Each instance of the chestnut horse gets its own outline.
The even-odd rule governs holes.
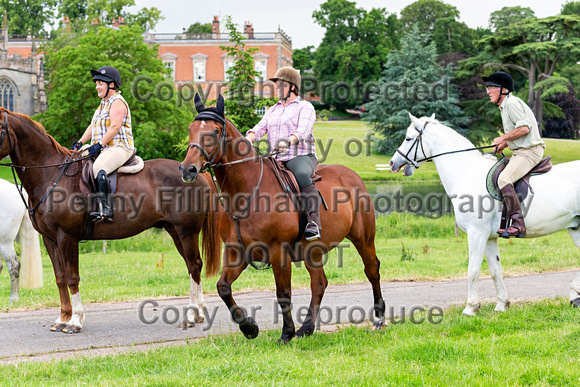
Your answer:
[[[276,284],[276,293],[283,317],[283,328],[279,343],[287,343],[295,336],[300,337],[313,334],[321,301],[328,283],[323,267],[323,254],[331,250],[346,238],[352,242],[363,260],[365,273],[372,285],[375,317],[374,328],[379,329],[384,326],[385,304],[381,293],[379,267],[380,263],[375,251],[375,214],[372,201],[361,178],[353,171],[341,165],[320,165],[315,169],[323,178],[315,184],[328,203],[328,210],[321,206],[322,239],[308,242],[303,239],[293,246],[299,234],[299,214],[287,198],[278,181],[270,164],[265,161],[230,121],[225,118],[223,97],[219,95],[217,107],[206,108],[196,94],[196,109],[200,114],[189,127],[189,149],[180,169],[184,182],[195,182],[199,174],[208,167],[213,168],[223,201],[232,205],[225,205],[220,220],[220,234],[226,245],[223,255],[223,270],[217,285],[219,294],[229,309],[233,320],[237,322],[243,334],[248,338],[256,338],[260,330],[252,317],[246,317],[244,310],[237,306],[232,295],[231,286],[251,261],[269,262],[272,267]],[[301,328],[296,333],[291,313],[291,258],[303,261],[310,275],[312,296],[307,315]],[[213,115],[217,120],[201,118]]]
[[[28,204],[34,214],[32,223],[41,235],[53,265],[61,303],[61,313],[50,329],[67,333],[80,333],[85,318],[79,290],[79,254],[78,243],[83,237],[86,225],[88,200],[79,192],[77,174],[81,163],[62,165],[74,155],[71,151],[57,143],[44,129],[41,125],[24,115],[0,109],[0,159],[9,155],[20,180],[29,195]],[[199,249],[199,233],[202,232],[202,246],[207,267],[206,276],[215,275],[219,269],[220,240],[217,231],[217,216],[211,209],[210,191],[214,188],[209,182],[210,177],[204,176],[194,187],[182,183],[177,161],[160,159],[147,161],[143,170],[135,175],[119,174],[115,203],[114,221],[95,223],[92,239],[120,239],[132,236],[152,227],[163,228],[171,235],[177,249],[185,260],[190,278],[190,306],[192,311],[205,310],[200,279],[202,264]],[[194,317],[199,322],[202,318],[198,312]]]

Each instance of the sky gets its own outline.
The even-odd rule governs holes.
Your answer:
[[[317,47],[322,40],[325,30],[313,21],[312,14],[326,0],[297,0],[285,1],[263,0],[163,0],[135,0],[136,5],[130,9],[135,11],[144,7],[156,7],[160,9],[165,19],[159,22],[153,32],[177,33],[195,22],[206,23],[211,22],[214,16],[220,16],[220,21],[227,15],[232,15],[233,21],[241,27],[245,21],[250,21],[253,25],[255,32],[277,32],[279,27],[292,38],[293,49],[305,47],[309,45]],[[530,7],[535,13],[536,17],[542,18],[559,14],[565,0],[518,0],[514,1],[506,0],[444,0],[445,3],[455,6],[460,12],[460,21],[465,22],[470,28],[487,27],[489,19],[491,13],[504,7],[519,6]],[[400,14],[400,11],[416,0],[356,0],[357,7],[369,10],[373,8],[386,8],[387,12]]]

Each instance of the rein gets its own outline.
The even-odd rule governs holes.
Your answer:
[[[445,152],[441,153],[428,157],[425,154],[422,140],[422,136],[429,122],[426,122],[422,130],[418,129],[415,125],[415,130],[419,132],[419,134],[411,146],[406,154],[399,149],[397,151],[402,157],[410,163],[417,169],[419,168],[419,163],[427,161],[432,161],[434,158],[445,155],[470,151],[477,150],[487,149],[496,147],[496,145],[477,147]],[[419,152],[419,145],[423,154],[423,159],[417,161],[418,150]],[[414,159],[409,158],[409,155],[416,145]]]

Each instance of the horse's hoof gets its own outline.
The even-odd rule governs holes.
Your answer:
[[[204,321],[204,316],[200,315],[196,317],[195,320],[196,323],[203,323]]]
[[[312,323],[305,324],[297,331],[296,336],[298,338],[300,338],[312,335],[314,333],[315,327],[313,323],[311,322]]]
[[[379,322],[375,322],[372,327],[372,331],[376,331],[381,330],[385,328],[386,328],[387,324],[386,323],[382,321],[377,321]]]
[[[570,305],[574,307],[575,308],[576,308],[580,307],[580,297],[570,301]]]
[[[57,332],[62,332],[66,327],[66,323],[56,323],[50,326],[50,331]]]
[[[293,329],[292,331],[286,332],[283,331],[281,337],[278,341],[277,343],[280,345],[285,345],[289,343],[291,339],[295,336],[295,332]]]
[[[251,317],[247,317],[239,326],[241,331],[247,339],[253,339],[257,337],[259,333],[259,327]]]
[[[290,342],[290,338],[283,338],[281,337],[277,342],[278,345],[283,346],[281,345],[286,345]]]
[[[472,317],[476,315],[476,313],[480,308],[481,304],[476,305],[478,306],[474,306],[468,305],[466,306],[462,313],[467,316],[468,316]]]
[[[62,331],[63,333],[72,334],[78,333],[81,331],[81,327],[74,325],[67,325]]]

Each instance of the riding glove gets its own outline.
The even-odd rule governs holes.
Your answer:
[[[94,156],[98,154],[103,148],[102,144],[99,142],[96,143],[92,145],[88,148],[88,152],[90,156]]]

